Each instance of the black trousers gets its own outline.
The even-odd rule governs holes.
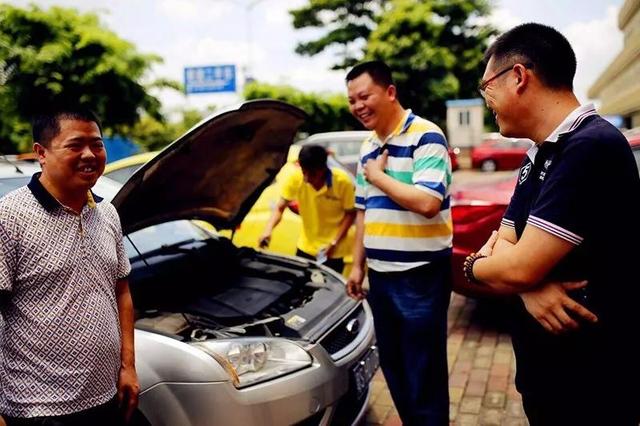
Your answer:
[[[344,269],[344,258],[331,258],[324,262],[324,265],[328,267],[341,274]],[[297,248],[296,256],[314,260],[317,258]]]
[[[552,392],[543,392],[523,394],[523,407],[531,426],[638,426],[640,419],[638,402],[627,399],[628,391],[622,390],[622,387],[611,387],[600,393],[600,398],[592,396],[577,388],[562,395]],[[603,392],[607,397],[602,397]]]
[[[115,397],[104,404],[78,412],[66,415],[43,417],[19,418],[4,416],[4,419],[8,426],[122,426],[125,424],[118,402],[117,397]]]

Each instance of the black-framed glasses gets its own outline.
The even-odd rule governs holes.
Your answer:
[[[481,96],[485,99],[485,91],[488,85],[494,80],[511,70],[519,63],[516,63],[500,71],[490,78],[486,80],[480,82],[478,86],[478,90]],[[533,63],[526,63],[522,64],[525,68],[530,69],[533,67]]]

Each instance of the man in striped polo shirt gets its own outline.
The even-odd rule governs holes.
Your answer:
[[[451,166],[445,137],[436,125],[404,109],[399,102],[389,67],[379,60],[356,65],[347,75],[346,79],[351,112],[371,133],[362,145],[356,185],[356,236],[353,267],[346,290],[353,298],[364,298],[362,287],[366,260],[370,289],[367,298],[373,312],[382,369],[401,419],[405,425],[447,425],[449,420],[448,382],[446,348],[446,316],[450,295],[450,259],[452,243],[452,224],[449,206],[449,186],[451,182]]]

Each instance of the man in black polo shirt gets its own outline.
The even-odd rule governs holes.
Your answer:
[[[480,292],[511,296],[512,315],[508,321],[513,327],[512,334],[517,363],[516,386],[523,396],[523,404],[531,425],[637,425],[640,418],[640,395],[638,389],[640,354],[636,349],[639,327],[636,305],[639,292],[637,261],[630,250],[640,242],[638,230],[640,179],[628,142],[614,127],[597,115],[592,105],[580,105],[571,88],[577,63],[569,42],[557,30],[538,24],[525,24],[514,28],[497,39],[485,54],[486,68],[479,90],[494,114],[502,135],[531,139],[536,143],[523,162],[513,197],[499,229],[479,251],[465,261],[465,272],[470,282]]]

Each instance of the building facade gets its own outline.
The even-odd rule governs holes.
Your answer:
[[[447,139],[451,147],[468,148],[480,144],[484,130],[484,101],[480,98],[470,99],[452,100],[446,101],[447,113]]]
[[[624,36],[624,46],[622,50],[591,87],[588,92],[588,98],[599,98],[601,102],[599,113],[603,115],[621,115],[624,121],[623,127],[629,128],[640,127],[640,0],[626,0],[620,10],[618,18],[618,25]]]

